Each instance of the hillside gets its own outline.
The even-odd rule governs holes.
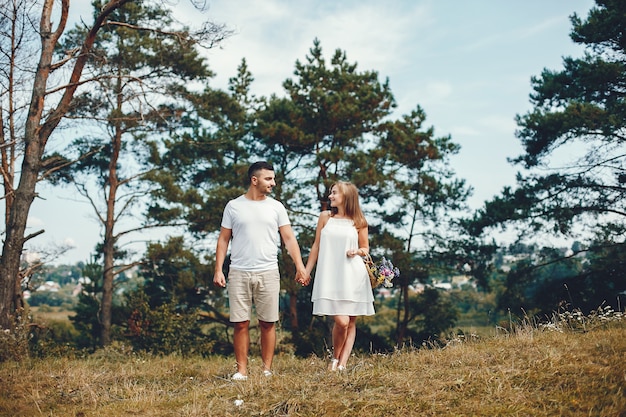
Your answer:
[[[315,357],[300,359],[287,354],[276,355],[274,377],[262,377],[258,356],[252,356],[248,382],[231,382],[227,377],[235,371],[233,358],[214,357],[210,358],[148,357],[132,353],[119,346],[106,349],[86,358],[31,360],[20,363],[0,363],[0,415],[6,416],[305,416],[626,416],[626,360],[626,326],[622,319],[584,331],[563,330],[556,327],[526,327],[510,334],[502,330],[494,337],[473,341],[453,340],[444,348],[409,349],[386,355],[358,355],[352,358],[347,371],[340,373],[326,372],[327,359]]]

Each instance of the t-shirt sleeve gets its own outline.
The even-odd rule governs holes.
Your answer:
[[[222,218],[221,227],[223,227],[227,229],[233,229],[232,216],[232,203],[230,202],[229,201],[225,207]]]
[[[277,205],[278,217],[278,224],[279,228],[283,226],[291,224],[290,223],[290,222],[287,211],[282,203],[278,203]]]

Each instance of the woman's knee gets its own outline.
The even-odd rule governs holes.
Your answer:
[[[351,328],[355,328],[356,326],[356,317],[354,316],[350,316],[349,323],[349,327]]]
[[[351,321],[349,316],[336,316],[334,317],[335,325],[343,329],[348,329]]]

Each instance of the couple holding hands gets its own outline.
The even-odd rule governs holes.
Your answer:
[[[261,353],[264,376],[272,376],[271,368],[276,344],[275,324],[279,319],[279,303],[280,281],[277,258],[277,249],[281,238],[296,267],[296,281],[303,285],[310,284],[313,267],[317,264],[312,293],[313,315],[333,316],[334,322],[332,333],[333,355],[328,369],[335,371],[344,370],[352,350],[356,335],[356,316],[374,315],[373,295],[367,271],[361,257],[367,254],[369,250],[367,222],[360,207],[357,187],[350,183],[338,182],[331,187],[329,197],[330,209],[321,213],[318,220],[315,239],[305,266],[284,205],[269,196],[276,183],[273,165],[263,161],[251,165],[248,171],[249,187],[246,193],[228,202],[224,210],[219,237],[217,242],[214,284],[226,288],[226,279],[223,270],[229,244],[232,245],[228,278],[228,292],[230,311],[230,320],[234,326],[234,352],[238,370],[230,379],[247,380],[247,360],[250,341],[249,326],[254,304],[261,331]]]

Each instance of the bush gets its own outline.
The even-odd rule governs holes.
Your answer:
[[[30,325],[21,315],[16,318],[13,326],[9,329],[3,329],[0,332],[0,362],[4,362],[10,360],[19,361],[28,357],[29,353],[28,343],[30,338]]]
[[[72,304],[74,301],[71,295],[65,294],[61,292],[43,291],[39,291],[32,293],[28,300],[28,304],[31,306],[35,306],[46,305],[51,306],[58,307],[64,304]]]
[[[181,308],[174,303],[167,303],[152,309],[148,302],[147,296],[142,291],[138,291],[129,296],[127,307],[129,311],[127,319],[127,338],[135,350],[143,351],[155,354],[170,354],[175,353],[183,355],[198,354],[205,355],[213,350],[214,341],[202,332],[196,309],[186,310]]]
[[[42,325],[32,326],[29,346],[31,355],[35,357],[43,358],[48,357],[63,357],[74,356],[77,352],[77,340],[81,336],[71,323],[63,321],[51,321]]]

